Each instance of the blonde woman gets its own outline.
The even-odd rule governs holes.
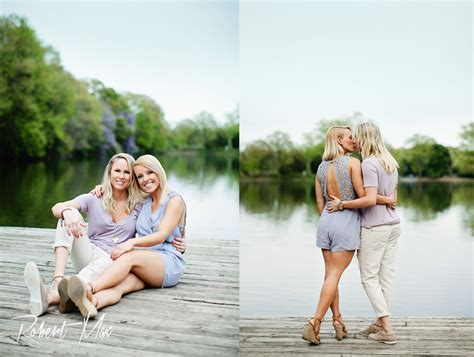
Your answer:
[[[358,159],[346,156],[357,148],[349,126],[335,126],[328,129],[325,142],[325,149],[323,155],[323,161],[318,168],[315,182],[317,207],[321,216],[317,227],[317,246],[321,248],[325,264],[325,279],[321,290],[320,297],[314,317],[306,324],[303,334],[303,339],[315,344],[320,344],[319,330],[324,317],[330,307],[333,314],[332,318],[337,340],[347,337],[347,330],[342,320],[339,305],[339,299],[338,284],[343,273],[350,263],[355,251],[360,246],[360,220],[358,212],[354,210],[341,211],[332,215],[324,208],[331,196],[343,197],[345,201],[354,199],[358,196],[363,196],[364,192],[362,184],[361,165]],[[385,197],[379,197],[379,203],[384,204],[389,200]]]
[[[359,263],[362,284],[370,301],[376,316],[375,321],[367,328],[358,332],[374,341],[390,344],[396,344],[396,338],[390,322],[390,313],[392,300],[396,250],[398,238],[400,234],[400,219],[393,205],[389,206],[376,205],[377,195],[391,196],[396,202],[398,174],[397,170],[398,166],[397,162],[384,145],[379,128],[372,122],[365,122],[356,126],[355,133],[363,160],[362,167],[365,196],[354,200],[341,197],[340,195],[333,195],[333,201],[328,204],[328,209],[332,212],[356,211],[357,208],[361,208],[361,244],[357,255]]]
[[[136,223],[137,238],[130,239],[114,248],[110,257],[116,261],[94,280],[89,283],[80,276],[72,276],[68,285],[68,295],[78,306],[83,316],[96,317],[97,309],[117,303],[122,296],[115,291],[117,286],[122,286],[129,291],[134,291],[142,289],[146,286],[153,287],[171,287],[177,284],[184,271],[185,262],[181,253],[171,244],[174,236],[183,237],[186,220],[186,206],[181,196],[168,188],[166,174],[160,162],[153,155],[143,155],[134,162],[134,173],[141,189],[149,195],[143,206]]]
[[[46,312],[49,306],[58,304],[61,312],[71,311],[76,306],[67,298],[67,288],[68,278],[63,279],[68,258],[70,254],[73,266],[83,280],[87,282],[92,280],[113,262],[109,255],[115,246],[135,236],[136,223],[145,195],[139,189],[133,173],[133,165],[135,161],[131,155],[121,153],[113,156],[109,161],[105,169],[102,182],[104,193],[101,199],[89,194],[83,194],[69,201],[57,203],[52,208],[53,215],[60,219],[57,226],[54,245],[55,263],[55,269],[50,289],[46,288],[40,276],[39,270],[34,262],[27,262],[24,272],[25,281],[30,293],[30,310],[33,315],[38,316]],[[87,235],[83,229],[85,225],[80,212],[86,212],[88,216],[88,224]],[[182,241],[176,241],[177,246],[181,249],[186,249]],[[117,293],[126,293],[128,290],[122,289]]]

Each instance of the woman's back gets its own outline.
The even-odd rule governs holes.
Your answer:
[[[331,250],[332,252],[358,249],[360,242],[360,220],[358,210],[346,210],[330,213],[324,208],[319,221],[317,231],[317,246],[323,249]],[[350,200],[355,198],[356,196],[349,172],[349,163],[350,157],[346,156],[339,156],[335,160],[327,161],[323,161],[318,168],[317,177],[320,184],[322,193],[325,201],[331,200],[330,195],[338,196],[343,200]]]
[[[323,196],[326,202],[332,199],[329,197],[332,195],[344,200],[351,200],[357,197],[352,183],[349,171],[349,164],[350,156],[340,156],[333,160],[329,161],[329,160],[321,162],[318,168],[317,177],[321,185]]]

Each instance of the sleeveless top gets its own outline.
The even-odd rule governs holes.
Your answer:
[[[174,197],[181,195],[171,190],[161,205],[157,208],[155,212],[152,212],[152,198],[148,197],[141,210],[137,220],[136,227],[137,234],[139,237],[148,235],[157,232],[159,225],[163,219],[168,202]],[[150,249],[164,251],[174,254],[181,258],[182,255],[171,243],[175,237],[183,237],[185,232],[186,218],[186,205],[185,208],[184,225],[178,224],[164,242],[147,248]]]
[[[329,196],[327,192],[327,178],[328,170],[331,164],[334,164],[335,172],[339,188],[340,195],[339,199],[343,201],[348,200],[352,200],[357,198],[349,173],[349,163],[350,157],[345,155],[337,158],[333,160],[326,160],[321,163],[318,168],[317,173],[317,177],[321,185],[323,195],[326,202],[333,200]]]

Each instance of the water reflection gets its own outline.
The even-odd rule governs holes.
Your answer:
[[[460,205],[463,209],[462,220],[464,227],[468,229],[472,237],[474,233],[474,183],[444,183],[434,182],[408,183],[400,182],[398,190],[399,206],[404,208],[408,219],[414,222],[422,222],[432,220],[454,205]],[[298,209],[303,205],[306,210],[305,214],[308,220],[314,220],[316,212],[314,189],[314,183],[310,181],[273,181],[271,182],[241,182],[240,187],[240,205],[249,213],[265,214],[267,218],[277,221],[285,220],[292,216],[294,210]]]
[[[208,187],[213,185],[216,180],[224,176],[227,180],[229,188],[235,188],[238,184],[239,177],[238,168],[238,155],[202,155],[160,156],[160,160],[167,171],[174,174],[182,180],[186,182],[195,184],[200,189],[204,190]]]
[[[88,191],[101,181],[104,169],[107,164],[107,160],[83,160],[79,161],[61,161],[49,164],[41,163],[32,163],[20,167],[10,166],[4,163],[1,166],[0,184],[3,188],[0,194],[0,225],[7,226],[38,227],[54,227],[55,221],[51,213],[51,208],[54,203],[67,200]],[[168,156],[160,155],[160,159],[168,174],[173,180],[186,187],[190,195],[196,193],[207,192],[206,200],[217,201],[222,197],[216,195],[213,190],[224,182],[224,188],[219,189],[233,198],[223,204],[228,205],[234,205],[238,216],[238,156],[220,155]],[[234,208],[228,207],[227,210],[233,212]]]

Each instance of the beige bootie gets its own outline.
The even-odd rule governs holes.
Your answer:
[[[86,283],[81,280],[78,276],[71,276],[67,284],[68,295],[75,304],[79,309],[83,317],[89,317],[91,319],[95,318],[97,314],[97,309],[88,297],[88,293]]]
[[[43,282],[38,269],[37,265],[33,262],[28,262],[24,269],[24,278],[30,294],[30,299],[29,303],[30,309],[31,314],[35,316],[40,316],[46,312],[48,308],[48,289]]]

